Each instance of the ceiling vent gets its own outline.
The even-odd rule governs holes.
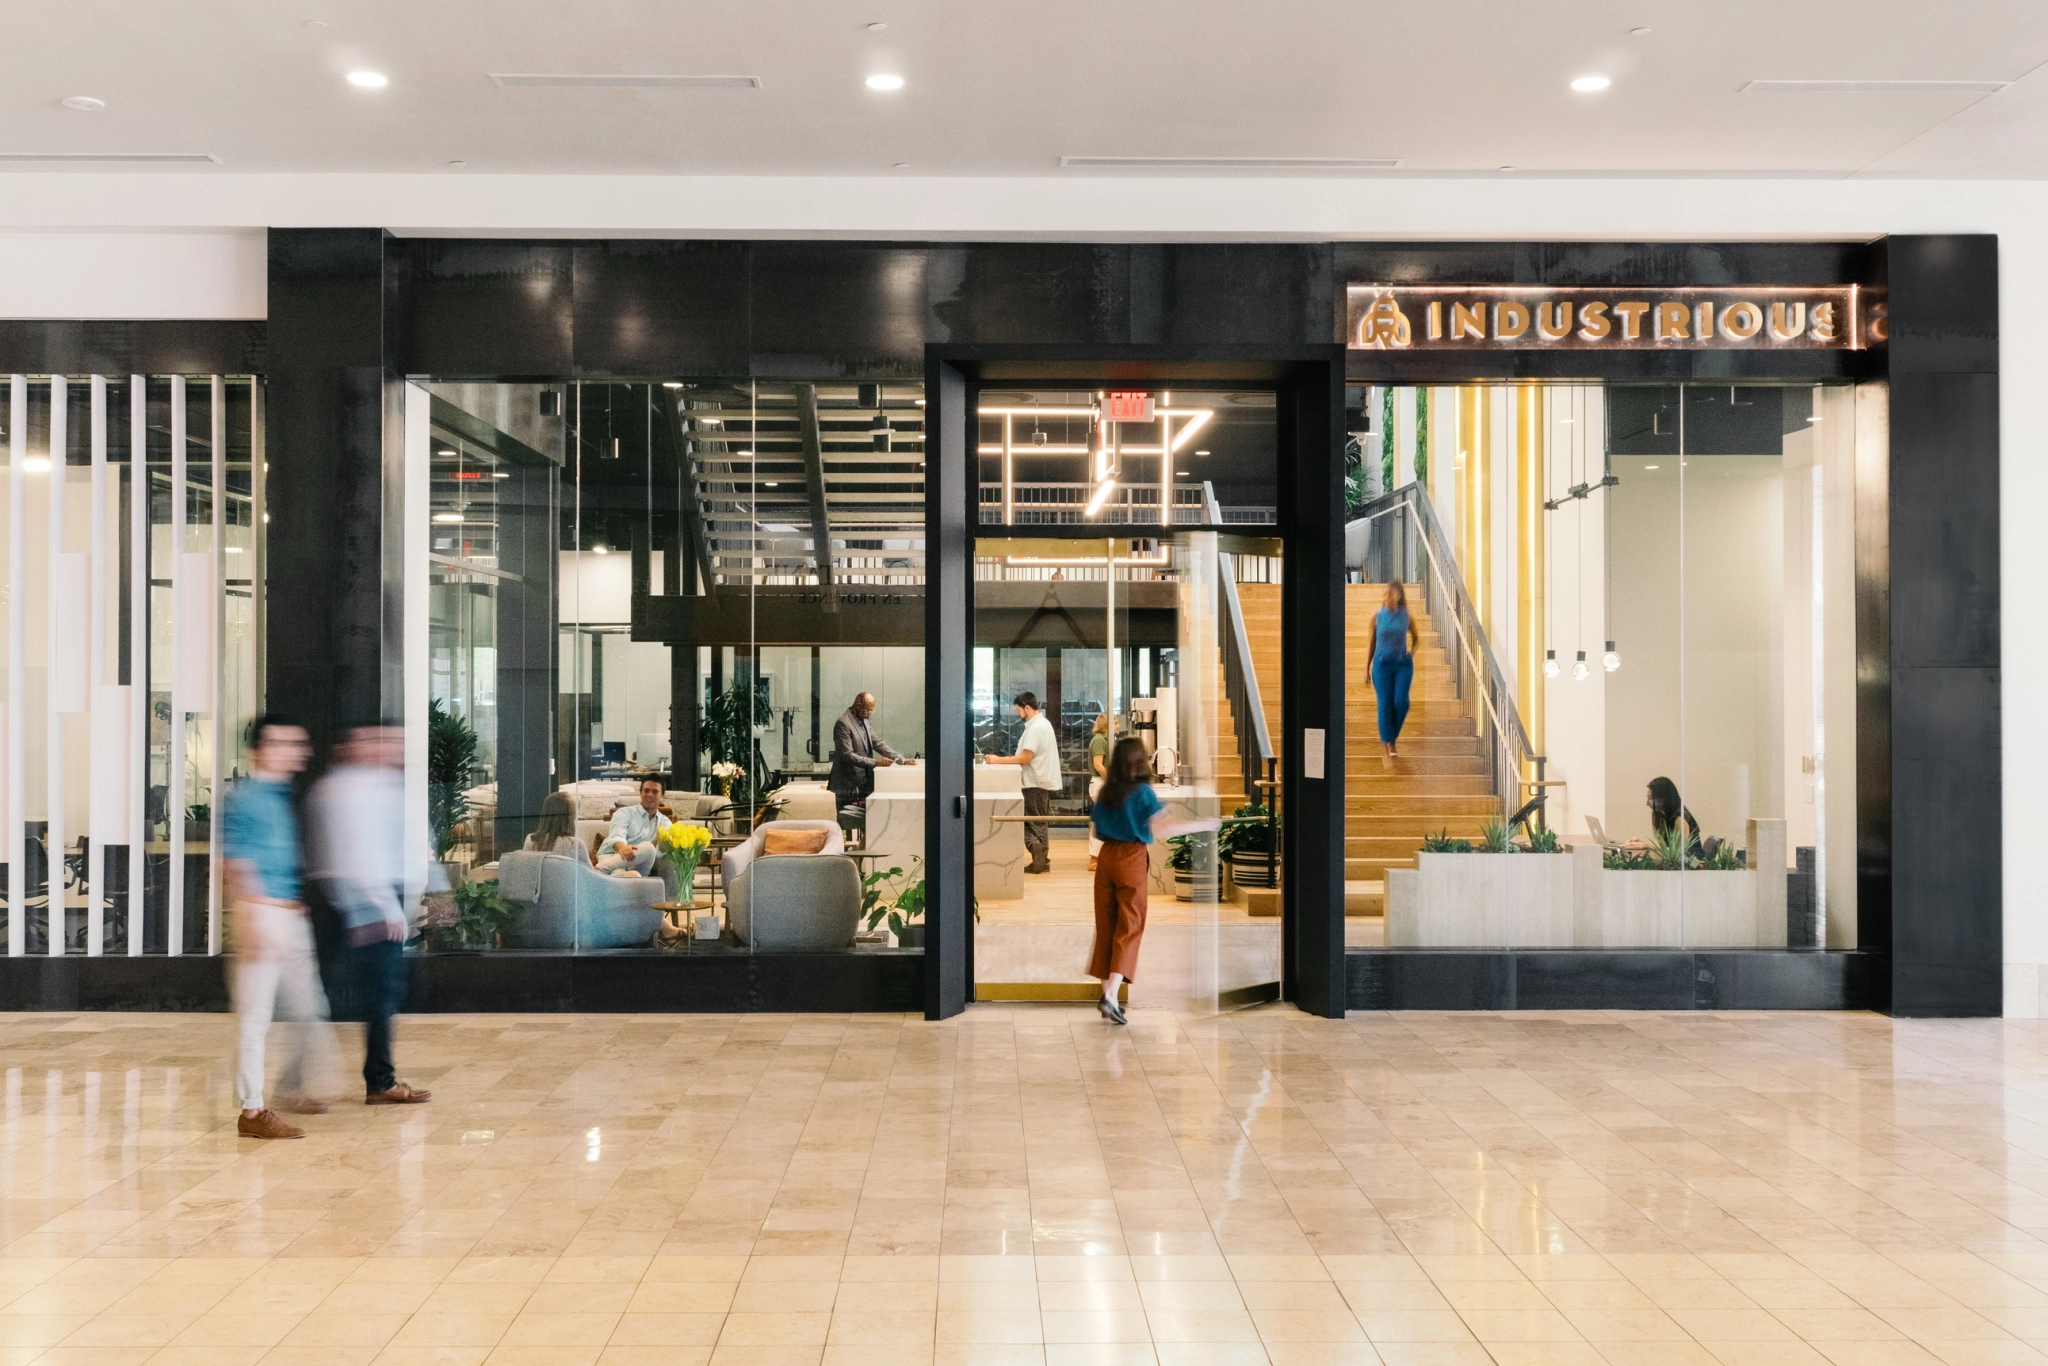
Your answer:
[[[163,163],[218,164],[218,158],[210,154],[192,153],[33,152],[0,152],[0,163],[36,163],[159,164]]]
[[[1381,170],[1395,169],[1402,164],[1399,158],[1235,157],[1223,156],[1147,157],[1095,156],[1061,156],[1059,165],[1068,168],[1138,169],[1142,168],[1189,169],[1336,171]]]
[[[609,74],[547,73],[492,73],[491,79],[501,87],[526,87],[604,89],[758,89],[761,83],[759,77],[748,75]]]
[[[1746,93],[1916,93],[1990,94],[1998,91],[2011,83],[2003,81],[1934,80],[1752,80],[1741,88]]]

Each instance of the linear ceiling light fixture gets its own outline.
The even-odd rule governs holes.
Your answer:
[[[42,152],[0,152],[0,163],[188,163],[217,164],[219,159],[211,154],[189,153]]]
[[[1228,156],[1062,156],[1059,164],[1064,168],[1117,168],[1336,170],[1384,170],[1398,168],[1403,162],[1398,158],[1367,158]]]
[[[1751,80],[1741,87],[1743,93],[1931,93],[1994,94],[2011,83],[2006,81],[1958,80],[1793,80]]]
[[[761,85],[760,77],[748,75],[620,74],[542,73],[491,73],[491,79],[501,87],[634,89],[758,89]]]

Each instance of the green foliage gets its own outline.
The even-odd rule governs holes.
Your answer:
[[[1503,820],[1494,817],[1482,825],[1478,848],[1480,852],[1497,853],[1518,853],[1518,847],[1513,840],[1513,827]]]
[[[440,699],[431,699],[428,717],[428,771],[430,824],[436,853],[445,853],[453,842],[453,827],[469,816],[469,804],[462,794],[472,783],[478,739],[473,727],[448,709]]]
[[[496,884],[465,879],[452,890],[457,914],[452,924],[422,929],[412,942],[436,949],[446,950],[481,944],[487,947],[493,946],[499,933],[510,920],[512,912],[500,899]]]
[[[1269,821],[1269,812],[1263,804],[1252,802],[1239,806],[1231,817],[1223,821],[1218,838],[1219,857],[1229,859],[1239,855],[1260,855],[1277,852],[1275,841],[1279,834],[1280,821]]]
[[[1170,838],[1167,842],[1169,849],[1167,865],[1171,871],[1192,873],[1194,858],[1194,846],[1190,836],[1178,836]]]
[[[1393,387],[1389,386],[1383,390],[1382,411],[1380,417],[1382,488],[1391,491],[1395,486],[1395,400]]]
[[[1656,856],[1649,849],[1632,849],[1624,848],[1607,848],[1603,855],[1603,868],[1616,871],[1645,871],[1657,869],[1661,866],[1656,860]]]
[[[876,929],[893,906],[890,894],[893,883],[904,876],[905,870],[899,866],[893,866],[885,870],[875,869],[863,876],[861,914],[868,930]],[[916,856],[912,856],[913,863],[921,861]]]
[[[1472,847],[1468,841],[1450,837],[1447,827],[1432,835],[1425,835],[1421,847],[1421,852],[1445,854],[1472,852]]]
[[[1347,441],[1345,449],[1345,480],[1347,508],[1356,510],[1369,500],[1365,474],[1362,437],[1353,436]]]
[[[198,802],[187,806],[185,816],[188,821],[199,823],[210,823],[211,813],[210,802]]]
[[[1698,866],[1698,858],[1687,827],[1680,821],[1660,834],[1654,835],[1650,843],[1650,851],[1658,867],[1675,871]]]
[[[754,734],[754,726],[767,723],[771,714],[771,681],[765,677],[751,681],[736,678],[721,695],[708,695],[699,736],[713,763],[734,763],[746,770],[744,776],[735,779],[731,794],[736,805],[752,807],[756,790],[766,777],[766,762]]]
[[[1560,840],[1556,830],[1547,826],[1531,828],[1527,841],[1522,846],[1523,852],[1536,853],[1554,853],[1563,852]]]
[[[1429,462],[1428,394],[1426,389],[1418,389],[1416,395],[1416,435],[1414,461],[1415,479],[1427,485]]]
[[[1723,840],[1710,858],[1703,861],[1699,866],[1707,870],[1718,871],[1734,871],[1740,868],[1740,852],[1730,840]]]

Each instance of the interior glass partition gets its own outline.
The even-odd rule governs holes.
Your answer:
[[[1348,723],[1347,920],[1349,943],[1395,947],[1853,948],[1854,880],[1827,876],[1829,851],[1854,864],[1854,749],[1826,738],[1854,734],[1854,527],[1857,391],[1852,385],[1451,385],[1356,391],[1347,562]],[[1396,691],[1385,659],[1408,653],[1406,721],[1384,714]],[[1402,596],[1416,630],[1391,629]]]

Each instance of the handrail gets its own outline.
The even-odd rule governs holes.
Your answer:
[[[1512,693],[1493,653],[1459,567],[1427,493],[1422,484],[1412,482],[1366,503],[1349,525],[1401,514],[1419,531],[1420,558],[1411,544],[1382,547],[1391,574],[1417,571],[1433,618],[1449,617],[1463,659],[1452,659],[1460,697],[1464,696],[1467,667],[1476,686],[1483,720],[1490,728],[1497,759],[1497,790],[1509,812],[1519,808],[1524,763],[1537,759]],[[1441,597],[1448,612],[1438,611],[1436,603]]]
[[[1223,606],[1225,691],[1235,713],[1241,706],[1246,719],[1235,727],[1247,798],[1253,797],[1275,754],[1269,733],[1236,583],[1232,554],[1218,553],[1218,583]]]

